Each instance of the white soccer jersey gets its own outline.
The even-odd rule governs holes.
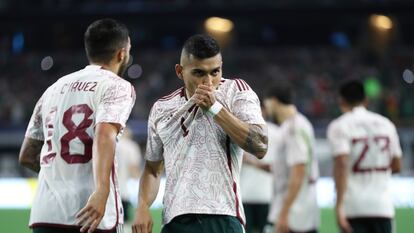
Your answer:
[[[92,147],[94,135],[94,127],[99,123],[104,122],[117,123],[124,127],[135,100],[135,93],[131,84],[113,73],[95,65],[90,66],[61,78],[46,90],[36,105],[35,109],[26,132],[26,137],[44,141],[40,157],[41,168],[38,179],[38,186],[31,211],[30,222],[30,227],[41,226],[51,226],[72,227],[76,225],[75,215],[85,206],[90,195],[94,190],[94,183],[92,167]],[[116,161],[111,172],[110,193],[107,202],[105,214],[97,229],[104,230],[114,229],[117,225],[123,222],[123,212],[117,184],[116,171]]]
[[[133,139],[127,138],[121,138],[117,144],[117,149],[116,153],[118,165],[118,170],[117,168],[118,176],[118,182],[121,194],[122,200],[129,201],[128,185],[128,181],[131,176],[130,167],[132,166],[140,168],[143,159],[142,157],[141,150],[139,146]]]
[[[269,204],[271,199],[273,183],[272,178],[272,174],[268,172],[264,171],[253,166],[248,164],[243,164],[240,177],[241,183],[241,192],[243,199],[243,203],[262,204]],[[268,164],[273,164],[273,161],[277,153],[277,148],[280,139],[279,126],[270,122],[267,122],[268,136],[268,148],[267,152],[265,156],[260,162]]]
[[[232,142],[222,129],[211,116],[195,105],[193,99],[186,100],[184,87],[161,99],[154,104],[149,117],[148,136],[146,155],[146,160],[153,161],[159,161],[164,160],[166,175],[166,185],[164,198],[163,223],[167,225],[174,217],[184,214],[214,214],[236,216],[244,224],[244,213],[240,198],[239,175],[242,162],[243,151],[239,146]],[[236,80],[222,79],[218,88],[215,92],[216,99],[226,108],[240,120],[250,124],[265,124],[261,112],[259,100],[254,91],[242,80]]]
[[[368,111],[363,107],[356,107],[351,111],[342,115],[331,123],[328,128],[327,135],[332,148],[332,152],[334,156],[346,154],[348,157],[348,175],[346,191],[344,198],[344,203],[345,213],[347,217],[387,217],[392,218],[394,215],[394,209],[390,197],[390,188],[389,183],[391,176],[391,171],[390,167],[391,161],[394,156],[400,157],[402,153],[397,132],[394,124],[381,115]]]
[[[273,223],[278,219],[287,193],[290,171],[291,167],[298,164],[306,164],[306,174],[300,190],[296,198],[289,211],[288,221],[290,229],[294,231],[310,231],[318,228],[319,224],[319,209],[317,204],[316,185],[316,181],[319,175],[318,164],[314,151],[315,136],[313,128],[310,122],[302,114],[298,113],[292,117],[283,122],[280,128],[280,136],[281,138],[278,152],[273,163],[274,187],[270,211],[268,217],[268,221]]]

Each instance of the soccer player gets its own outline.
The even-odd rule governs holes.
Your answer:
[[[319,209],[317,204],[316,187],[316,183],[319,173],[317,159],[314,153],[314,145],[315,141],[314,130],[311,124],[306,117],[299,112],[292,101],[292,95],[293,91],[291,85],[286,82],[280,81],[274,86],[269,88],[265,94],[264,101],[266,112],[276,121],[280,123],[280,138],[278,147],[278,151],[275,156],[272,169],[274,178],[272,200],[268,220],[269,224],[265,227],[265,232],[288,233],[299,232],[316,233],[319,225]]]
[[[125,228],[130,223],[131,219],[128,209],[130,209],[132,205],[131,205],[128,193],[128,181],[130,178],[134,179],[138,179],[141,172],[142,162],[143,158],[142,156],[140,147],[138,143],[134,141],[132,132],[130,128],[126,127],[123,132],[122,136],[118,142],[117,146],[116,155],[118,167],[117,166],[118,176],[118,182],[120,190],[123,209],[124,211],[124,223]]]
[[[390,197],[390,188],[389,184],[391,173],[400,172],[400,160],[402,153],[397,132],[393,123],[385,117],[367,110],[364,106],[366,102],[364,88],[361,82],[353,80],[345,83],[340,87],[339,105],[343,115],[333,121],[329,126],[327,132],[328,139],[332,148],[332,153],[334,157],[334,177],[337,195],[336,204],[336,215],[338,224],[342,232],[365,233],[392,233],[392,219],[394,215],[394,209]]]
[[[149,118],[146,163],[140,184],[139,202],[133,227],[133,233],[144,233],[151,232],[152,222],[149,209],[157,194],[164,165],[166,174],[166,186],[163,204],[163,233],[210,232],[243,232],[244,216],[242,204],[240,197],[239,174],[242,163],[243,149],[259,158],[263,157],[267,150],[267,135],[258,97],[246,82],[240,79],[231,80],[222,77],[222,58],[219,45],[213,38],[205,35],[194,35],[186,41],[182,50],[180,63],[175,66],[177,76],[185,82],[183,87],[160,99],[153,105]]]
[[[246,219],[246,233],[250,233],[257,232],[262,233],[267,221],[267,217],[269,210],[269,205],[271,201],[273,183],[271,169],[272,164],[277,152],[278,140],[280,140],[279,126],[271,122],[267,121],[268,137],[268,149],[265,156],[261,161],[254,156],[247,153],[244,154],[243,163],[240,178],[241,192]]]
[[[37,103],[27,129],[20,153],[19,160],[22,165],[39,173],[37,191],[34,199],[30,217],[30,225],[34,233],[63,232],[118,232],[123,220],[123,212],[120,197],[117,186],[114,156],[117,136],[121,133],[129,116],[135,100],[135,92],[130,83],[121,78],[127,66],[131,46],[128,29],[123,24],[111,19],[103,19],[93,22],[88,28],[84,37],[86,52],[90,64],[83,69],[62,77],[47,89]]]

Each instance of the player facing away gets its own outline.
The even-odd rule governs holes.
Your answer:
[[[364,106],[366,102],[363,84],[359,81],[353,80],[345,83],[340,87],[339,105],[343,115],[331,122],[328,127],[327,134],[334,158],[334,177],[337,195],[336,206],[336,215],[338,224],[342,232],[365,233],[392,233],[392,220],[394,216],[394,208],[390,198],[390,183],[391,173],[400,172],[400,160],[402,153],[397,132],[393,123],[383,116],[367,110]]]
[[[244,150],[262,159],[267,150],[267,134],[264,120],[262,116],[258,97],[246,82],[240,79],[231,80],[222,77],[222,58],[219,45],[213,38],[205,35],[194,35],[186,41],[182,50],[180,63],[175,66],[177,76],[185,82],[183,87],[160,99],[153,105],[149,118],[147,148],[145,157],[146,163],[140,183],[139,201],[133,228],[133,233],[144,233],[151,232],[152,224],[149,208],[157,195],[162,171],[165,165],[166,179],[166,186],[163,203],[163,233],[214,232],[242,232],[245,221],[242,204],[240,197],[239,176]]]
[[[123,219],[123,212],[116,180],[116,162],[114,158],[117,137],[122,131],[129,116],[135,100],[135,92],[130,83],[121,78],[127,66],[131,46],[128,29],[121,23],[111,19],[104,19],[93,22],[88,28],[84,37],[86,52],[90,64],[83,69],[60,78],[45,91],[37,103],[27,129],[24,141],[20,152],[19,159],[21,164],[39,173],[37,191],[34,199],[30,217],[30,225],[34,233],[55,232],[116,232],[121,230]]]
[[[243,163],[240,178],[241,192],[243,199],[243,206],[246,218],[246,233],[262,232],[267,223],[267,217],[271,200],[273,187],[273,178],[271,170],[271,166],[273,165],[273,161],[278,151],[278,141],[281,140],[279,130],[279,126],[271,121],[266,122],[268,133],[268,149],[264,158],[260,160],[254,156],[244,152]],[[263,116],[266,116],[266,112],[263,105],[262,107],[262,112]]]
[[[268,216],[268,220],[269,224],[265,228],[264,232],[287,233],[303,232],[312,233],[316,233],[319,226],[320,219],[319,209],[317,204],[316,185],[316,181],[319,175],[317,159],[314,152],[315,135],[313,127],[306,117],[299,112],[293,103],[292,98],[293,91],[291,84],[281,81],[274,86],[269,88],[266,92],[264,98],[265,107],[269,117],[280,123],[280,138],[278,147],[278,151],[275,155],[272,168],[273,176],[273,192],[270,210]]]

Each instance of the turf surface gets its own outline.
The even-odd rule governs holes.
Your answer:
[[[0,233],[29,233],[31,232],[27,225],[29,217],[29,210],[21,209],[0,209]],[[414,233],[414,209],[397,209],[396,214],[396,223],[397,229],[396,233]],[[319,233],[338,233],[335,222],[335,220],[332,209],[321,209],[321,219],[322,223]],[[153,232],[156,233],[160,232],[161,224],[161,210],[153,210],[152,212],[154,220],[154,227]]]

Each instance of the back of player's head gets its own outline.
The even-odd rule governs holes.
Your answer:
[[[276,98],[277,100],[283,104],[292,104],[293,94],[293,90],[291,84],[285,81],[278,81],[275,85],[271,86],[266,90],[264,94],[264,98]]]
[[[108,63],[115,55],[116,51],[126,46],[128,42],[129,36],[129,32],[127,28],[124,24],[112,19],[101,19],[92,23],[87,29],[84,36],[84,42],[86,51],[89,61],[96,62]]]
[[[357,80],[352,80],[344,83],[340,86],[339,92],[340,96],[347,104],[354,105],[362,103],[365,99],[366,95],[365,94],[363,83]]]
[[[197,35],[192,36],[185,41],[182,52],[182,56],[185,55],[190,56],[188,55],[193,55],[195,58],[200,59],[204,59],[208,58],[213,57],[220,53],[220,47],[218,43],[215,39],[210,36],[201,34],[197,34]]]

